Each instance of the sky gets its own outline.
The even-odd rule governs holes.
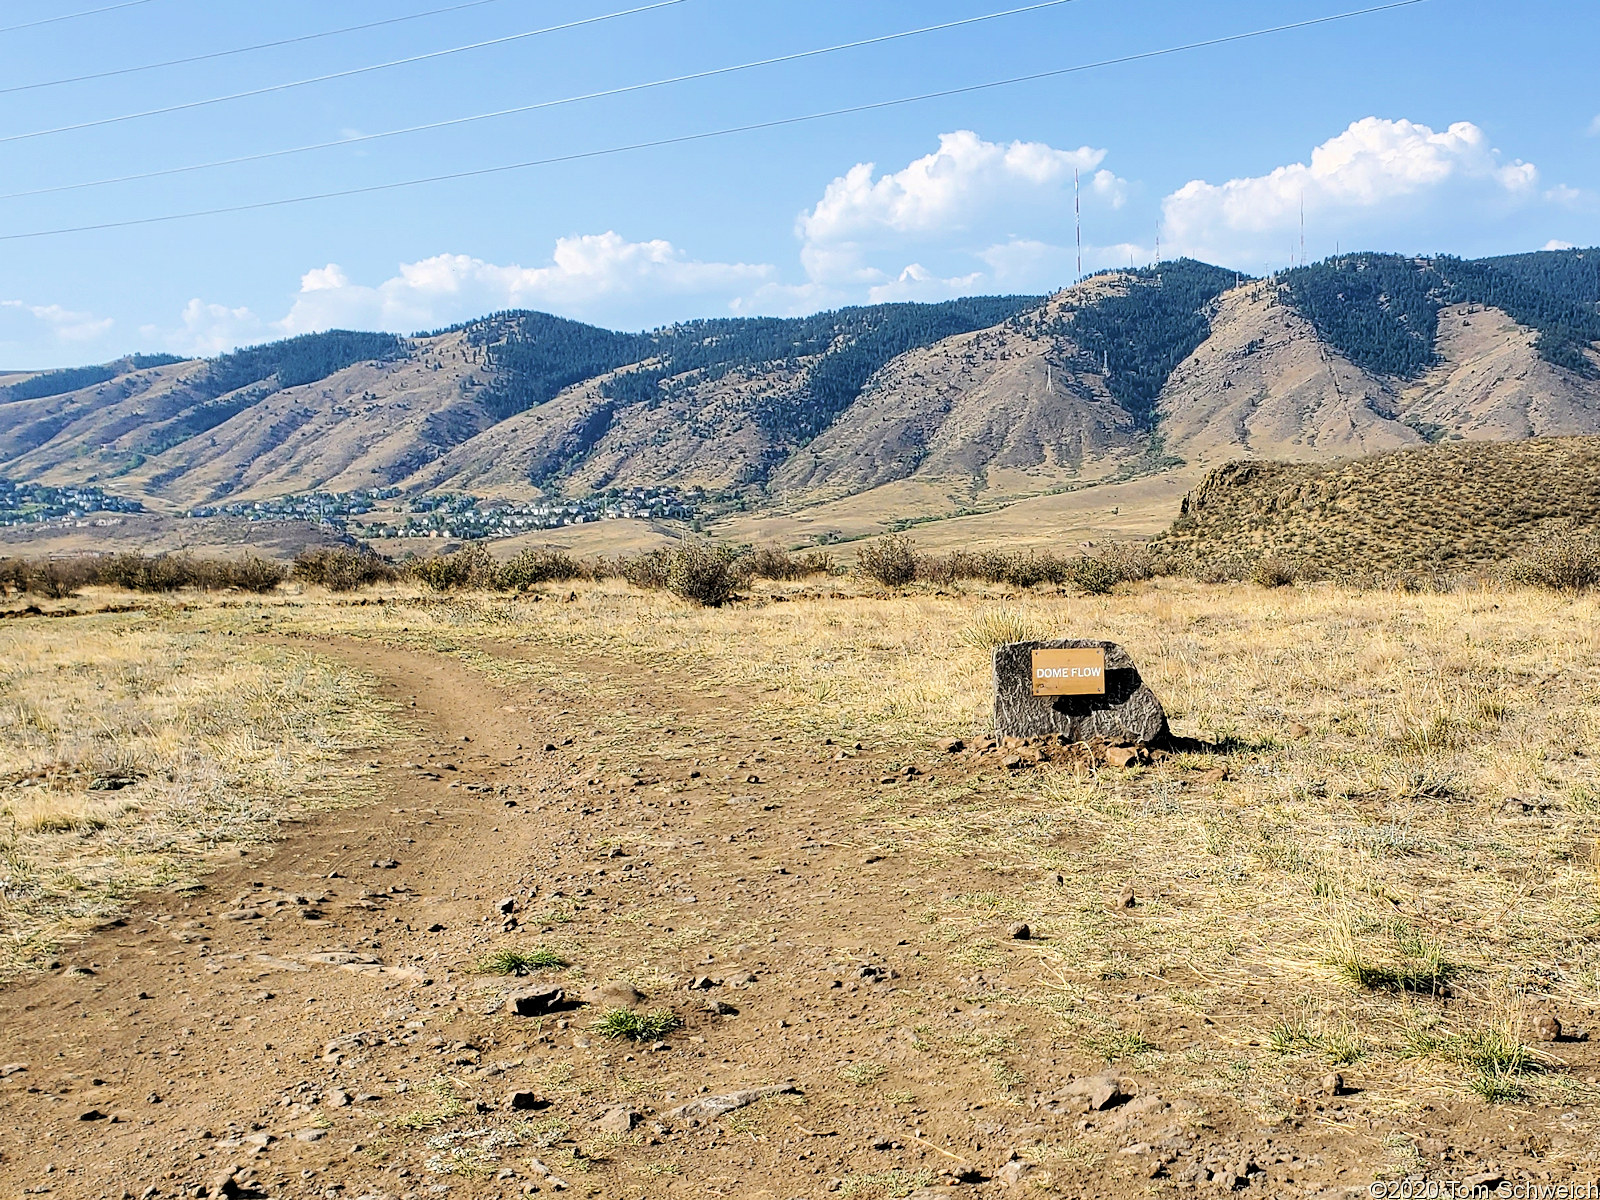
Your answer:
[[[10,0],[0,7],[0,370],[103,362],[134,351],[200,355],[333,327],[423,332],[510,307],[539,309],[624,330],[707,316],[805,313],[851,304],[1057,290],[1078,277],[1073,180],[1078,179],[1084,273],[1186,254],[1255,275],[1289,266],[1306,259],[1357,249],[1470,256],[1600,243],[1600,91],[1590,58],[1600,27],[1594,0],[1438,0],[1192,49],[1177,48],[1367,7],[1357,0],[1086,0],[947,0],[277,0]],[[964,24],[736,71],[723,69],[955,22]]]

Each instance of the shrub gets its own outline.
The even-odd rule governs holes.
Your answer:
[[[297,580],[326,587],[334,592],[348,592],[372,584],[394,582],[401,574],[391,563],[373,552],[346,548],[320,548],[303,551],[293,562],[293,575]]]
[[[863,546],[858,554],[856,566],[859,573],[887,587],[899,587],[910,583],[917,577],[919,561],[912,541],[904,535],[895,534],[882,537]]]
[[[668,553],[665,580],[667,588],[682,598],[707,607],[720,607],[733,597],[736,581],[730,553],[699,543],[689,543],[674,548]]]
[[[741,578],[792,581],[816,575],[832,575],[838,572],[833,556],[824,551],[813,550],[800,554],[794,554],[775,547],[761,547],[738,559],[734,567]]]
[[[1066,565],[1066,580],[1086,595],[1107,595],[1120,583],[1124,581],[1121,564],[1112,558],[1103,555],[1083,555],[1069,561]]]
[[[592,577],[593,572],[563,551],[551,548],[539,549],[526,549],[498,569],[496,582],[502,590],[524,591],[540,583],[564,581]]]
[[[260,594],[271,592],[290,575],[290,569],[283,564],[251,554],[238,559],[223,560],[217,565],[215,586],[238,589]],[[196,586],[208,586],[205,582]]]
[[[1289,586],[1296,582],[1299,575],[1298,567],[1294,562],[1284,556],[1275,554],[1266,554],[1257,559],[1250,571],[1250,580],[1261,587],[1274,588]]]
[[[436,591],[494,588],[498,581],[498,568],[491,554],[483,546],[473,545],[452,554],[414,560],[408,567],[410,575],[424,586]]]
[[[662,589],[666,587],[671,554],[670,548],[662,547],[635,556],[619,559],[613,565],[615,572],[633,586],[647,590]]]
[[[1569,528],[1552,534],[1510,563],[1507,574],[1514,583],[1556,591],[1576,592],[1600,586],[1600,537],[1574,528]]]
[[[65,599],[76,595],[79,588],[95,582],[94,560],[85,558],[33,561],[16,558],[0,559],[0,595],[29,593],[53,599]]]

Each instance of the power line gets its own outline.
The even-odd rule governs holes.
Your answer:
[[[383,27],[502,2],[502,0],[469,0],[452,6],[330,30],[158,62],[108,70],[92,73],[0,88],[0,95],[36,90],[69,84],[121,76],[223,58],[263,50],[304,43],[340,35]],[[135,0],[141,4],[149,0]]]
[[[0,34],[18,31],[138,6],[152,2],[152,0],[124,0],[122,2],[94,9],[71,13],[40,19],[0,28]]]
[[[211,162],[142,172],[92,181],[0,194],[0,201],[112,185],[253,162],[462,125],[694,81],[860,48],[1059,6],[1076,0],[1042,0],[1030,5],[914,29],[723,67],[482,113],[278,150],[238,156]]]
[[[1056,69],[865,104],[574,153],[406,180],[179,213],[12,234],[0,234],[0,242],[5,242],[173,222],[202,217],[254,211],[480,177],[537,167],[599,158],[637,151],[686,144],[739,134],[791,126],[809,122],[996,89],[1269,36],[1423,4],[1430,0],[1394,0],[1375,6]]]
[[[121,123],[138,119],[200,108],[227,102],[365,74],[504,44],[682,4],[688,0],[655,0],[641,6],[413,56],[214,97],[20,134],[0,136],[0,143],[9,143]]]

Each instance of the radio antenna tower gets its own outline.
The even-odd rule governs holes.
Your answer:
[[[1306,264],[1305,235],[1305,217],[1304,194],[1303,189],[1300,195],[1300,264],[1303,268]]]
[[[1077,255],[1076,266],[1076,279],[1080,282],[1083,276],[1082,263],[1081,210],[1079,182],[1079,170],[1075,167],[1074,174],[1074,205]]]

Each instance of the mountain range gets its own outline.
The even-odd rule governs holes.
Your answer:
[[[667,484],[741,511],[796,511],[856,498],[913,519],[981,510],[1032,496],[1177,472],[1189,476],[1233,459],[1325,461],[1439,442],[1600,433],[1600,251],[1566,250],[1475,260],[1349,254],[1259,280],[1187,259],[1095,276],[1047,297],[1002,296],[845,309],[802,318],[702,319],[644,333],[617,333],[542,313],[508,312],[414,337],[340,331],[303,336],[202,361],[138,355],[100,366],[0,376],[0,478],[61,486],[93,485],[159,512],[318,491],[396,488],[403,494],[452,492],[519,500]]]

